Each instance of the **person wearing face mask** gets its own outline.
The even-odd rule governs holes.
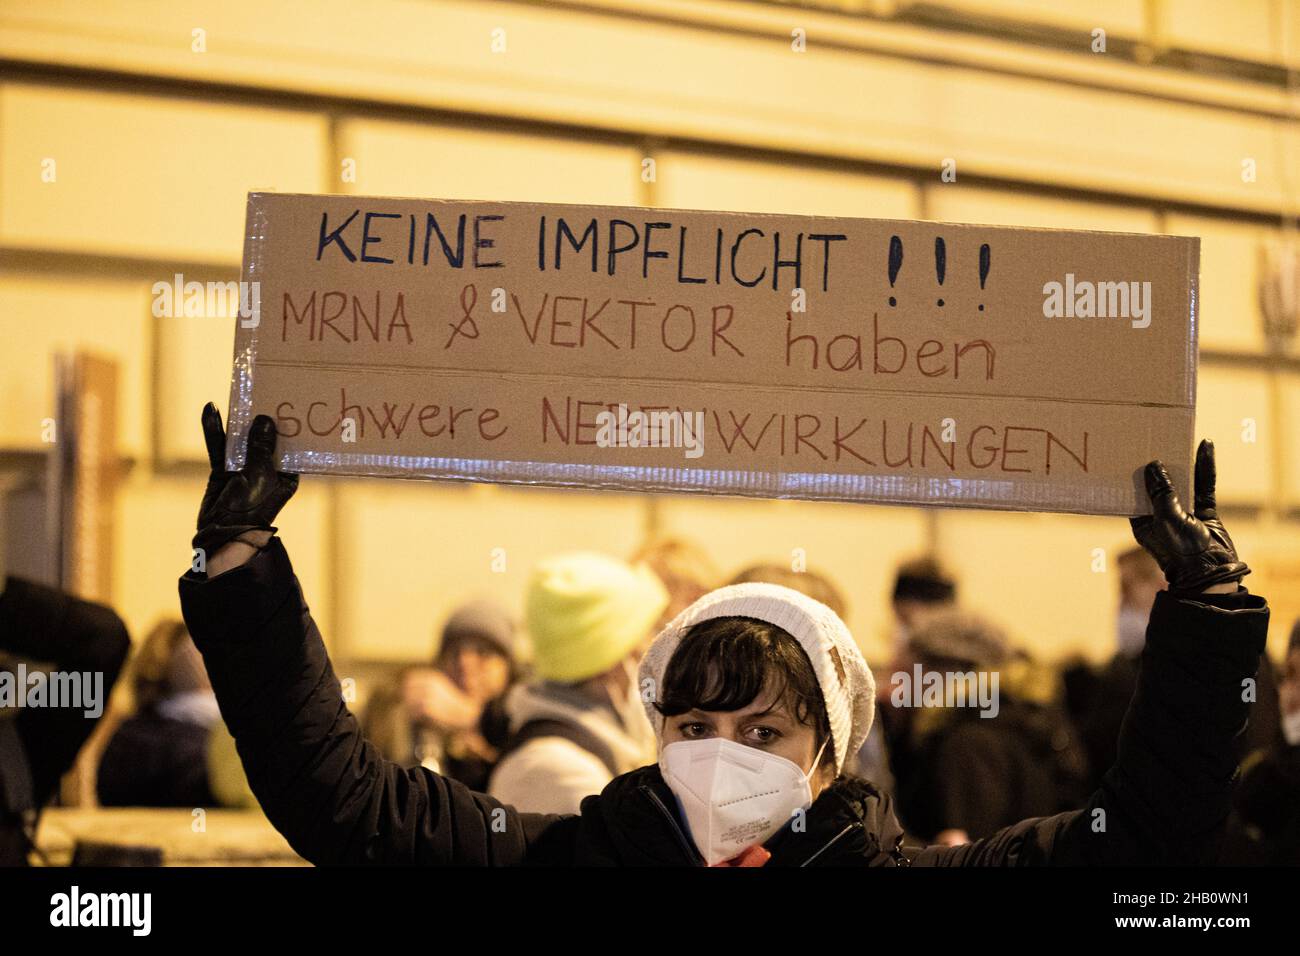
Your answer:
[[[842,619],[848,616],[848,603],[841,590],[827,577],[813,570],[793,571],[788,566],[772,563],[759,563],[747,567],[735,574],[729,583],[736,584],[757,582],[782,585],[804,594],[826,605]],[[881,721],[875,719],[861,747],[850,756],[845,766],[854,775],[868,779],[882,793],[894,796],[895,780],[890,764],[890,756]]]
[[[1119,583],[1119,601],[1115,619],[1116,653],[1101,668],[1081,662],[1066,668],[1063,674],[1066,705],[1086,751],[1090,786],[1100,786],[1102,776],[1114,763],[1120,727],[1136,685],[1148,619],[1157,594],[1166,587],[1164,577],[1157,562],[1139,546],[1121,552],[1115,560]]]
[[[245,468],[226,473],[220,416],[210,404],[203,414],[212,472],[192,544],[207,554],[206,572],[190,570],[179,581],[181,604],[263,810],[296,851],[316,864],[599,865],[864,865],[1007,866],[1011,865],[1201,863],[1213,860],[1230,806],[1236,761],[1232,743],[1248,716],[1240,688],[1259,667],[1270,615],[1265,601],[1239,584],[1250,570],[1239,557],[1215,510],[1213,446],[1205,441],[1198,452],[1193,512],[1183,511],[1165,467],[1153,461],[1144,473],[1153,513],[1133,520],[1133,534],[1163,567],[1169,586],[1152,609],[1143,664],[1114,768],[1083,809],[1024,820],[965,846],[908,848],[888,802],[869,782],[843,774],[845,760],[870,732],[875,695],[869,672],[843,621],[823,604],[777,584],[738,585],[704,595],[665,627],[640,662],[638,691],[661,745],[658,760],[616,777],[572,814],[526,813],[423,768],[405,768],[385,760],[358,730],[272,521],[296,488],[297,477],[275,470],[275,422],[259,414],[250,425]]]
[[[577,813],[583,798],[601,791],[614,777],[654,759],[654,742],[637,693],[635,666],[670,598],[667,589],[645,565],[634,566],[602,554],[578,552],[559,555],[541,562],[531,577],[526,598],[526,625],[533,644],[535,681],[514,687],[504,700],[510,735],[501,757],[491,775],[488,791],[493,797],[524,810],[552,813]]]
[[[1100,786],[1104,774],[1115,762],[1120,729],[1137,685],[1148,622],[1158,594],[1166,589],[1166,581],[1156,560],[1139,546],[1122,552],[1115,561],[1119,576],[1119,602],[1116,618],[1117,653],[1103,667],[1095,670],[1083,664],[1065,673],[1066,704],[1087,754],[1089,785]],[[1276,679],[1267,655],[1261,659],[1248,727],[1235,744],[1238,760],[1255,751],[1271,747],[1277,739],[1277,702]]]
[[[1165,582],[1158,563],[1146,552],[1138,547],[1123,551],[1116,560],[1119,576],[1119,604],[1116,620],[1116,642],[1119,655],[1133,661],[1140,656],[1145,640],[1147,623],[1158,592],[1165,589]]]

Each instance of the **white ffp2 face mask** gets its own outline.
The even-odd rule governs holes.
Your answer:
[[[1284,713],[1282,717],[1282,729],[1285,741],[1290,746],[1300,746],[1300,711],[1288,714]]]
[[[812,804],[810,774],[788,759],[722,738],[671,742],[661,750],[659,764],[663,778],[676,797],[685,815],[692,840],[709,867],[730,859],[750,847],[762,843],[783,827],[798,810],[807,810]],[[825,748],[825,742],[812,763],[815,769]]]
[[[1128,606],[1120,608],[1116,623],[1116,634],[1118,649],[1124,655],[1130,657],[1138,657],[1144,648],[1149,614]]]

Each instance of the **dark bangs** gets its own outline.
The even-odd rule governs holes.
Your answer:
[[[782,703],[796,720],[814,729],[819,745],[829,737],[829,723],[820,687],[809,658],[793,636],[777,626],[751,618],[725,617],[699,623],[688,631],[666,667],[662,691],[655,706],[664,717],[674,717],[692,710],[729,712],[742,709],[769,691],[778,704]]]

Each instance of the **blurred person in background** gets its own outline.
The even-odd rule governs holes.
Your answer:
[[[847,617],[847,603],[842,593],[828,578],[812,570],[797,571],[779,564],[757,564],[748,567],[739,572],[730,580],[729,584],[756,583],[777,584],[800,592],[829,607],[841,618]]]
[[[225,471],[225,436],[216,407],[208,404],[202,419],[212,470],[191,544],[210,556],[203,571],[188,569],[179,582],[181,602],[265,813],[298,853],[315,863],[410,863],[479,865],[765,865],[996,866],[1213,862],[1228,814],[1237,765],[1232,742],[1248,716],[1241,686],[1257,671],[1267,635],[1268,604],[1239,583],[1249,573],[1216,513],[1213,445],[1204,441],[1197,454],[1194,511],[1184,511],[1165,466],[1151,461],[1143,473],[1153,513],[1132,519],[1133,535],[1157,558],[1171,587],[1153,607],[1146,651],[1115,766],[1084,809],[1019,821],[986,839],[958,846],[907,847],[888,802],[867,782],[843,775],[845,761],[865,740],[873,720],[875,692],[870,671],[846,626],[830,608],[791,589],[769,584],[737,584],[705,595],[660,632],[644,655],[635,683],[658,748],[658,761],[620,775],[571,814],[526,813],[424,768],[406,769],[383,759],[358,730],[273,521],[297,488],[298,476],[276,470],[276,423],[264,414],[252,419],[242,469]],[[573,623],[628,620],[601,601]],[[588,603],[569,598],[589,588],[567,585],[557,606],[578,610]],[[659,602],[642,627],[657,619],[668,596],[660,584]]]
[[[718,569],[705,550],[695,542],[681,537],[666,537],[652,540],[639,549],[630,560],[633,565],[645,564],[658,577],[668,591],[669,601],[662,615],[661,627],[704,594],[715,588],[721,577]]]
[[[541,561],[531,578],[526,596],[526,622],[534,653],[535,681],[515,688],[504,702],[511,732],[504,753],[492,774],[488,791],[496,799],[533,812],[576,813],[583,798],[598,793],[615,777],[654,759],[654,736],[645,717],[635,669],[670,600],[668,591],[651,570],[596,553],[574,552]]]
[[[1235,794],[1233,815],[1229,827],[1229,835],[1222,862],[1237,865],[1300,865],[1300,620],[1296,620],[1291,632],[1286,656],[1278,684],[1280,739],[1272,746],[1252,753],[1243,761],[1241,778]]]
[[[922,556],[905,562],[897,568],[891,602],[895,625],[892,645],[896,653],[902,652],[906,647],[910,634],[932,614],[949,610],[957,605],[957,587],[954,579],[934,557]]]
[[[131,641],[122,620],[109,608],[74,598],[63,592],[15,577],[7,577],[0,601],[0,687],[7,690],[0,694],[0,866],[26,866],[34,841],[39,812],[56,794],[61,777],[71,769],[79,751],[96,726],[127,657]],[[34,672],[89,676],[99,684],[96,707],[24,706],[24,698]],[[27,668],[27,687],[18,686],[18,667]]]
[[[1090,785],[1099,785],[1103,774],[1114,763],[1120,728],[1137,683],[1149,616],[1157,595],[1167,587],[1158,563],[1141,548],[1129,548],[1115,559],[1119,575],[1119,599],[1115,624],[1116,653],[1101,669],[1081,663],[1065,667],[1063,674],[1065,708],[1082,741],[1087,754]],[[1276,675],[1266,654],[1261,660],[1248,730],[1238,742],[1239,757],[1271,747],[1278,742],[1280,716],[1277,701]]]
[[[207,807],[216,803],[209,781],[207,754],[211,730],[221,722],[218,705],[199,653],[181,620],[163,620],[156,624],[141,645],[128,669],[134,712],[114,730],[100,758],[97,777],[97,798],[103,806]]]
[[[957,584],[935,557],[921,556],[904,562],[898,566],[891,595],[891,608],[893,615],[893,628],[890,642],[892,654],[884,669],[891,674],[910,671],[916,661],[909,645],[911,634],[929,617],[955,609],[957,605]],[[880,707],[880,731],[887,749],[890,741],[902,728],[895,728],[896,714],[888,706],[890,694],[889,681],[877,682],[878,703]]]
[[[1038,673],[1009,643],[1000,628],[969,612],[950,610],[929,615],[910,638],[911,654],[924,675],[968,675],[985,680],[992,695],[979,706],[923,705],[913,699],[898,707],[893,699],[881,708],[890,713],[894,734],[890,739],[900,816],[908,831],[933,842],[954,845],[981,839],[1023,818],[1051,815],[1079,805],[1086,798],[1084,753],[1064,715],[1052,705],[1051,694],[1032,688]],[[894,679],[914,680],[913,673],[903,672]]]
[[[494,601],[482,600],[466,604],[454,611],[444,624],[432,667],[408,668],[402,675],[399,688],[378,687],[367,704],[363,725],[387,757],[405,766],[423,766],[458,780],[475,789],[485,789],[506,733],[503,698],[517,677],[515,625],[508,612]]]
[[[1136,685],[1148,618],[1157,594],[1165,588],[1165,580],[1157,562],[1140,547],[1125,549],[1115,560],[1119,578],[1119,600],[1115,621],[1115,653],[1103,667],[1094,668],[1086,664],[1071,664],[1063,672],[1066,708],[1083,742],[1087,754],[1091,783],[1098,785],[1102,775],[1114,762],[1120,726]]]
[[[884,672],[891,674],[909,671],[916,661],[909,647],[910,634],[926,619],[957,607],[957,583],[937,559],[931,556],[920,556],[903,562],[896,570],[890,601],[893,623],[890,641],[891,655]],[[878,719],[859,759],[861,767],[872,774],[871,779],[880,779],[888,792],[896,795],[897,779],[891,747],[907,744],[899,716],[889,704],[890,682],[877,680]]]

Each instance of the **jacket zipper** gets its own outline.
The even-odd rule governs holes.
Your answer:
[[[695,865],[703,865],[704,861],[690,842],[672,814],[659,797],[647,785],[642,785],[638,788],[650,799],[667,821],[681,848]],[[863,826],[859,820],[847,825],[799,866],[806,868],[852,831]]]
[[[829,841],[819,849],[799,866],[803,867],[807,867],[850,832],[862,826],[861,821],[856,821],[847,825]]]
[[[704,860],[688,839],[675,818],[659,797],[648,786],[643,784],[639,788],[652,802],[663,815],[668,822],[681,848],[694,865],[700,866],[704,864]]]

